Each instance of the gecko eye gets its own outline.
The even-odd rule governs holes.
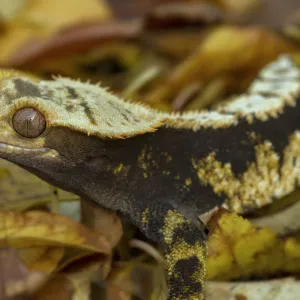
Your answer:
[[[35,138],[41,135],[44,131],[46,127],[46,120],[43,114],[36,109],[31,107],[26,107],[17,111],[13,116],[12,121],[13,127],[18,134],[24,137],[29,138]]]

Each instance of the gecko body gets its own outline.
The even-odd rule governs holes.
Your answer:
[[[283,56],[262,70],[246,93],[219,106],[213,111],[194,112],[181,114],[162,113],[138,104],[123,101],[101,87],[64,78],[57,78],[53,81],[33,80],[20,75],[16,72],[3,72],[0,81],[0,157],[15,163],[50,183],[119,213],[137,226],[149,238],[163,247],[168,267],[169,300],[186,300],[204,299],[206,244],[205,227],[197,217],[220,205],[238,213],[249,212],[291,192],[300,184],[300,71],[289,57]]]

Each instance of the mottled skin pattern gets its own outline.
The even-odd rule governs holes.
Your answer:
[[[12,114],[21,107],[18,103],[14,109],[0,115],[0,156],[21,166],[48,182],[61,188],[75,193],[85,199],[95,202],[104,207],[116,211],[133,223],[150,239],[164,247],[168,268],[169,290],[168,299],[191,300],[204,298],[204,291],[206,244],[205,226],[200,222],[198,216],[217,206],[224,205],[237,212],[246,212],[263,205],[275,198],[290,192],[299,184],[300,178],[300,112],[300,102],[294,97],[291,105],[284,105],[271,117],[255,117],[250,120],[238,116],[235,126],[217,126],[200,127],[195,130],[175,121],[175,126],[163,125],[156,129],[123,139],[117,138],[110,139],[84,133],[69,126],[48,126],[45,132],[37,139],[24,138],[15,133],[11,124]],[[2,89],[3,101],[12,102],[16,98],[27,96],[28,105],[38,108],[42,96],[40,87],[21,78],[16,78],[10,84],[12,90]],[[68,99],[68,109],[72,110],[77,105],[81,106],[92,124],[97,122],[87,104],[76,98],[78,94],[74,88],[66,87],[70,97],[74,97],[75,105]],[[265,187],[259,188],[260,183],[269,183],[270,173],[274,179],[274,188],[268,191]],[[246,192],[243,188],[246,184],[242,174],[249,174],[250,184],[248,178]],[[266,189],[268,194],[256,199]],[[261,157],[267,157],[267,165],[263,163]],[[47,96],[51,102],[52,93],[48,92]],[[230,196],[239,198],[234,203]],[[220,169],[221,178],[215,169]]]

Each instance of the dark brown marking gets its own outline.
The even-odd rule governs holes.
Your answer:
[[[117,107],[113,102],[109,101],[109,103],[117,112],[121,114],[124,119],[128,122],[132,122],[131,121],[128,117],[130,115],[132,119],[136,122],[138,122],[140,121],[136,119],[132,113],[132,112],[127,109]],[[127,113],[124,113],[120,110],[123,110]]]
[[[113,102],[109,101],[108,100],[109,105],[110,105],[118,112],[120,112],[120,108],[116,106]]]
[[[79,104],[84,108],[84,111],[86,115],[90,121],[93,125],[97,125],[96,119],[94,118],[93,113],[91,109],[88,104],[89,103],[87,103],[83,101]]]
[[[279,77],[272,78],[260,76],[259,75],[256,79],[257,81],[261,81],[267,83],[277,83],[288,82],[295,81],[299,80],[299,76],[297,77],[290,77],[286,78],[278,76]]]
[[[79,99],[80,97],[74,88],[68,86],[66,87],[69,94],[72,98],[73,99]]]
[[[273,97],[279,98],[281,95],[275,92],[254,92],[256,93],[252,92],[254,93],[249,93],[247,94],[248,96],[259,95],[265,98],[275,98]],[[253,103],[251,102],[249,102],[248,107],[252,106]]]
[[[48,100],[53,101],[53,91],[51,90],[45,89],[43,86],[43,93],[42,97],[44,100]]]
[[[125,112],[131,116],[132,116],[133,120],[137,123],[141,122],[138,120],[140,119],[137,119],[133,113],[129,110],[126,108],[124,108]]]
[[[130,121],[126,114],[122,113],[121,111],[120,113],[124,119],[128,122],[130,122]]]
[[[105,121],[106,123],[109,127],[113,127],[111,123],[109,121]]]
[[[24,96],[35,97],[42,97],[42,95],[38,87],[34,84],[29,81],[23,79],[17,78],[13,81],[15,86],[16,92],[16,98],[19,98]]]
[[[13,91],[9,90],[2,90],[1,92],[2,96],[3,94],[4,100],[7,104],[9,104],[14,100],[16,99],[15,93]]]
[[[76,107],[72,104],[68,104],[67,106],[66,104],[66,110],[70,112],[73,112],[75,108]]]
[[[125,112],[129,114],[130,115],[132,115],[132,112],[126,108],[124,108]]]

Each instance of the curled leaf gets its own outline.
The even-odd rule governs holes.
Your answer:
[[[16,299],[17,297],[21,297],[18,299],[23,299],[29,296],[36,291],[39,287],[43,285],[46,280],[47,276],[41,272],[29,271],[26,265],[22,262],[18,256],[17,252],[12,248],[2,248],[0,251],[0,299],[6,300],[7,299]]]
[[[76,222],[61,215],[39,211],[31,211],[23,213],[5,212],[0,212],[0,246],[10,246],[18,248],[36,246],[54,246],[75,247],[83,249],[102,253],[109,256],[111,249],[110,245],[104,237],[86,229],[84,226]]]
[[[254,27],[244,28],[240,28],[233,26],[227,26],[223,25],[209,33],[206,38],[190,56],[171,71],[165,80],[164,80],[148,94],[147,102],[152,103],[167,102],[171,102],[178,93],[182,89],[196,78],[200,82],[205,83],[220,74],[228,73],[228,74],[241,72],[246,73],[250,72],[254,75],[266,64],[273,60],[281,53],[289,53],[297,50],[291,42],[284,39],[278,35],[268,30]]]
[[[300,269],[300,264],[299,239],[295,237],[288,237],[282,240],[269,228],[256,228],[247,220],[232,213],[222,211],[217,219],[211,220],[214,224],[211,228],[208,244],[208,263],[207,267],[208,273],[208,280],[225,280],[241,278],[250,278],[254,276],[270,276],[280,273],[297,273]]]

